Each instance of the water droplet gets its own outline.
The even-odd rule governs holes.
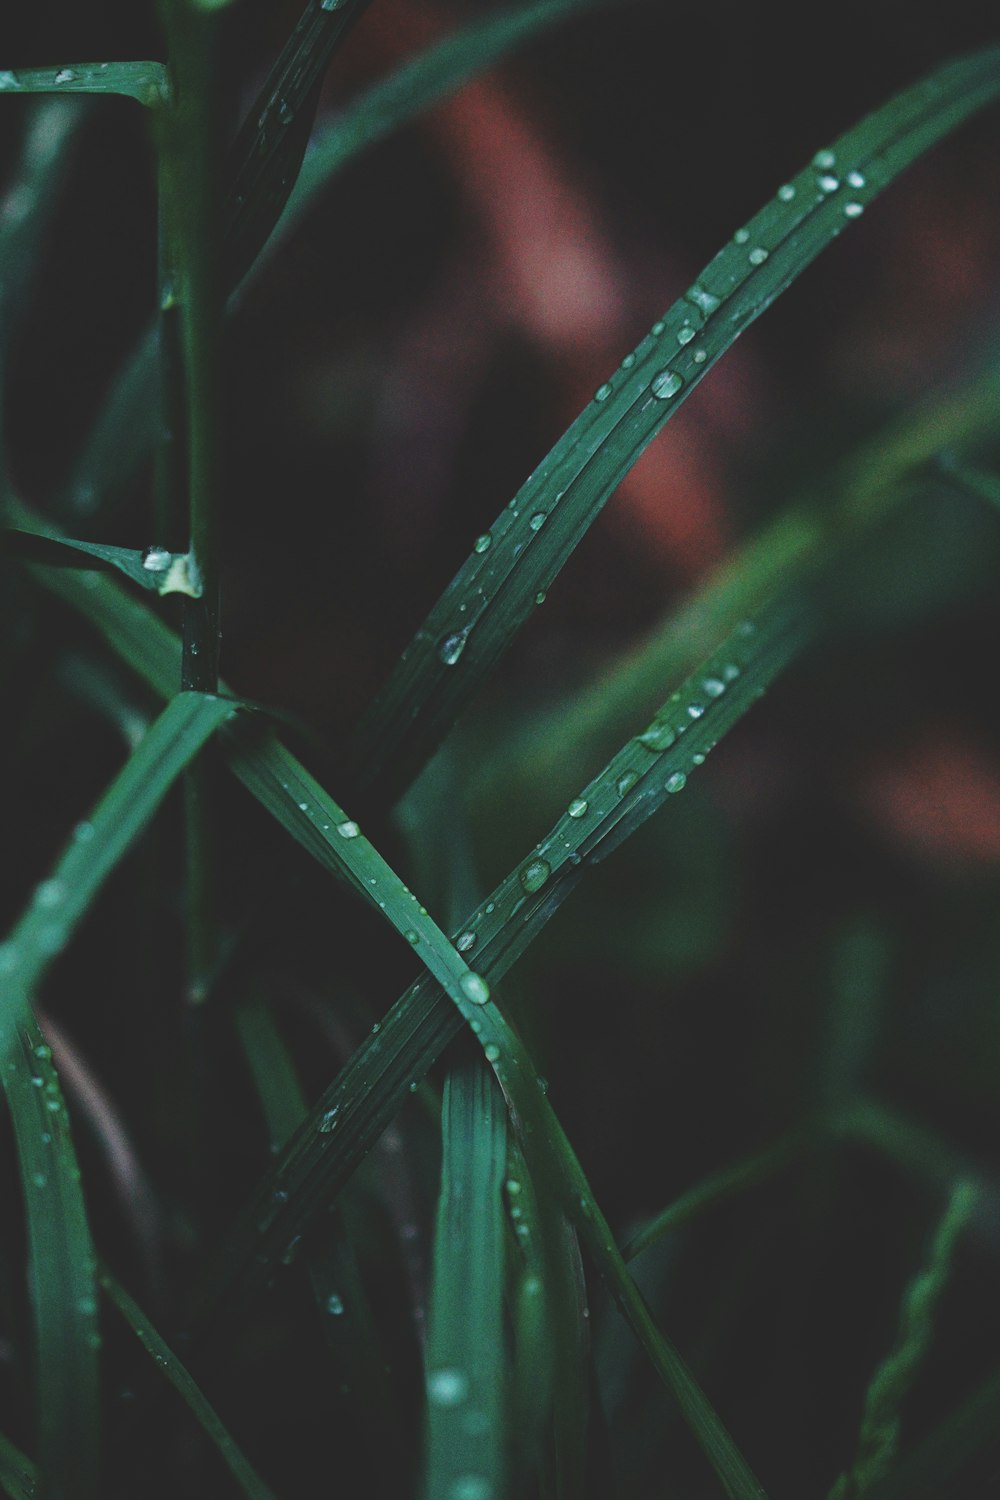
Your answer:
[[[686,775],[682,772],[676,772],[669,777],[665,784],[665,789],[668,793],[672,794],[680,792],[686,786]]]
[[[547,596],[544,591],[539,591],[535,596],[534,601],[537,607],[545,602]]]
[[[490,998],[490,990],[487,981],[480,975],[472,971],[468,971],[461,976],[459,983],[463,994],[470,1003],[484,1006]]]
[[[319,1133],[330,1133],[335,1129],[339,1112],[339,1106],[333,1106],[324,1113],[321,1118],[318,1127]]]
[[[468,930],[459,935],[456,941],[456,947],[459,952],[467,952],[473,947],[476,941],[476,934]]]
[[[597,387],[594,398],[596,402],[603,402],[608,399],[612,393],[612,387],[610,383],[606,382]]]
[[[475,553],[482,554],[489,550],[492,542],[492,538],[491,533],[487,532],[478,536],[474,543],[473,549]]]
[[[167,570],[171,563],[171,554],[168,550],[158,546],[150,546],[145,551],[142,558],[142,565],[144,569],[153,572],[162,572]]]
[[[697,364],[700,364],[705,362],[707,358],[707,352],[703,349],[698,349],[692,356],[693,361]]]
[[[685,346],[694,340],[696,336],[696,331],[690,324],[686,324],[678,330],[677,336],[677,341],[681,346]]]
[[[777,196],[780,201],[785,202],[789,202],[793,200],[796,195],[796,188],[791,184],[783,184],[777,191]]]
[[[639,741],[646,749],[659,753],[667,749],[675,742],[677,734],[673,725],[666,721],[655,721],[638,737]]]
[[[688,705],[687,712],[690,718],[694,720],[698,719],[703,715],[705,710],[702,704],[696,702]]]
[[[287,126],[291,124],[294,118],[294,112],[286,100],[282,100],[279,105],[278,110],[278,117],[279,121],[283,126]]]
[[[492,1500],[494,1493],[492,1482],[485,1476],[468,1473],[457,1477],[452,1481],[449,1491],[448,1500]]]
[[[456,664],[464,651],[467,639],[467,632],[456,632],[445,637],[440,644],[438,654],[440,661],[447,666],[452,666]]]
[[[823,194],[829,194],[838,190],[840,185],[839,179],[831,174],[820,174],[817,178],[817,185]]]
[[[61,1105],[60,1101],[57,1099],[50,1099],[46,1101],[46,1107],[50,1112],[55,1113],[59,1112]]]
[[[638,771],[630,770],[623,773],[618,779],[616,784],[618,795],[623,798],[631,789],[635,785],[639,778]]]
[[[698,284],[694,284],[685,295],[687,301],[699,308],[706,317],[711,316],[721,305],[721,299]]]
[[[726,684],[722,679],[715,677],[709,677],[702,680],[702,688],[710,697],[715,698],[720,696],[724,693]]]
[[[540,857],[529,861],[520,871],[520,882],[526,893],[531,894],[540,889],[547,881],[551,873],[551,868],[548,862]]]
[[[755,266],[762,265],[768,258],[769,253],[765,247],[756,247],[749,252],[748,259],[751,264]]]
[[[333,1316],[339,1316],[343,1314],[344,1310],[344,1304],[342,1298],[336,1294],[330,1294],[326,1301],[326,1309],[328,1313]]]
[[[44,1084],[44,1079],[39,1075],[32,1075],[31,1080],[32,1085],[37,1088],[42,1088]]]
[[[85,1316],[93,1317],[97,1313],[97,1303],[93,1296],[82,1296],[77,1301],[76,1305],[78,1312]]]
[[[321,0],[321,10],[328,12],[333,12],[343,7],[347,2],[347,0]]]
[[[628,370],[632,368],[636,361],[636,354],[633,352],[629,352],[624,358],[621,363],[621,368],[624,370]]]
[[[505,1188],[509,1195],[515,1196],[521,1192],[522,1186],[519,1180],[513,1179],[508,1179],[505,1184]]]
[[[733,237],[734,241],[737,245],[742,245],[748,243],[750,236],[748,228],[741,228],[735,232]]]
[[[543,512],[537,512],[531,516],[529,523],[531,530],[537,532],[543,527],[547,519],[547,515]]]
[[[584,799],[577,798],[572,801],[567,809],[569,817],[576,819],[582,818],[588,812],[588,802]]]
[[[65,892],[61,882],[54,879],[43,881],[37,888],[35,894],[35,899],[38,905],[45,909],[51,909],[57,906],[62,902]]]
[[[41,1060],[49,1060],[52,1056],[52,1049],[48,1044],[42,1043],[34,1047],[34,1055]]]
[[[855,201],[849,201],[844,206],[844,213],[847,218],[857,218],[864,212],[864,208],[862,204]]]
[[[692,766],[700,766],[705,763],[706,756],[703,752],[697,752],[692,755]]]
[[[280,1257],[280,1263],[284,1266],[291,1265],[295,1259],[302,1239],[302,1235],[296,1235],[288,1244]]]
[[[740,667],[734,663],[730,663],[723,668],[722,675],[725,682],[730,683],[736,680],[740,675]]]
[[[418,944],[420,940],[418,932],[412,928],[405,931],[404,935],[407,942],[414,946]]]
[[[682,377],[673,371],[664,370],[653,379],[650,389],[653,396],[657,399],[663,400],[671,398],[679,392],[683,384]]]
[[[32,1183],[36,1188],[41,1189],[47,1185],[48,1178],[44,1173],[38,1172],[32,1173]]]
[[[866,183],[865,175],[857,170],[851,170],[846,175],[846,181],[849,186],[856,189],[860,189],[864,187]]]
[[[428,1373],[427,1380],[427,1391],[428,1399],[437,1405],[448,1407],[459,1405],[465,1400],[468,1393],[468,1379],[464,1372],[454,1367],[443,1367]]]
[[[499,1047],[493,1043],[489,1043],[484,1049],[484,1054],[487,1060],[491,1063],[495,1063],[499,1060],[501,1055]]]
[[[75,81],[76,75],[74,71],[68,68],[62,68],[55,73],[54,78],[54,83],[58,85],[63,85]]]
[[[834,151],[827,149],[822,149],[816,153],[811,164],[818,169],[823,170],[827,170],[835,166],[836,162],[836,157]]]
[[[337,825],[336,831],[340,837],[347,839],[352,839],[358,837],[360,833],[359,825],[354,820],[346,820]]]
[[[665,322],[662,320],[658,320],[652,327],[650,331],[652,337],[657,338],[661,336],[665,327]]]
[[[92,840],[95,832],[93,824],[87,821],[82,821],[76,825],[73,831],[73,838],[76,843],[86,843]]]

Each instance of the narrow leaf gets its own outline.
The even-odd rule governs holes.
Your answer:
[[[351,768],[360,786],[383,780],[391,791],[405,784],[439,743],[483,679],[492,670],[625,474],[733,342],[862,211],[889,182],[924,150],[1000,94],[1000,49],[991,49],[955,60],[898,96],[818,154],[720,252],[607,381],[482,537],[416,634],[384,690],[357,729]]]
[[[11,1443],[4,1435],[0,1433],[0,1485],[11,1500],[33,1500],[37,1493],[37,1474],[34,1464]]]
[[[273,1492],[258,1475],[193,1378],[133,1299],[107,1271],[102,1271],[99,1278],[101,1286],[165,1377],[176,1389],[217,1450],[242,1491],[251,1500],[274,1500]]]
[[[0,534],[0,547],[15,557],[49,566],[83,569],[103,568],[119,571],[143,588],[160,594],[179,593],[195,598],[200,597],[201,585],[192,557],[186,553],[172,553],[161,547],[152,546],[139,551],[67,538],[60,535],[13,529],[7,529]]]
[[[428,1441],[425,1478],[426,1500],[452,1494],[501,1495],[504,1488],[504,1377],[506,1364],[503,1333],[504,1231],[501,1189],[506,1158],[506,1121],[502,1097],[490,1071],[475,1053],[453,1066],[445,1082],[442,1117],[442,1169],[434,1247],[434,1264],[427,1363]]]
[[[169,81],[166,68],[162,63],[150,61],[76,63],[37,68],[0,71],[0,92],[14,93],[115,94],[130,97],[147,106],[153,107],[163,102],[169,95]]]

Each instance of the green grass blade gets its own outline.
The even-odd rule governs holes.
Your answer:
[[[975,1492],[969,1479],[960,1487],[956,1477],[966,1464],[990,1450],[996,1451],[1000,1445],[1000,1371],[996,1371],[980,1386],[941,1424],[926,1435],[872,1491],[873,1500],[939,1500],[942,1495]]]
[[[0,1433],[0,1486],[11,1500],[33,1500],[37,1493],[37,1472],[34,1463],[24,1455],[4,1435]]]
[[[98,1365],[100,1342],[97,1320],[95,1261],[66,1108],[49,1049],[32,1015],[22,977],[3,974],[2,1001],[3,1026],[2,1081],[13,1123],[27,1219],[28,1277],[34,1326],[35,1417],[38,1434],[39,1468],[45,1494],[57,1500],[96,1495],[100,1421]]]
[[[165,65],[154,61],[132,61],[128,62],[76,63],[28,69],[0,70],[0,93],[115,94],[130,97],[147,106],[157,106],[169,95],[169,81]]]
[[[101,1271],[99,1278],[101,1286],[157,1366],[178,1392],[217,1450],[242,1491],[251,1500],[275,1500],[274,1493],[258,1475],[193,1378],[132,1298],[107,1271]]]
[[[155,323],[145,330],[134,351],[114,377],[94,423],[70,471],[59,500],[66,514],[85,517],[109,508],[109,501],[122,493],[152,451],[160,430],[160,403],[159,334]]]
[[[363,151],[411,121],[513,52],[518,46],[570,16],[599,7],[612,8],[615,0],[542,0],[538,3],[509,7],[474,22],[413,57],[350,103],[337,120],[316,132],[284,210],[253,269],[254,274],[301,221],[335,176]]]
[[[160,594],[179,593],[192,597],[199,597],[201,586],[188,553],[172,553],[158,546],[135,550],[65,538],[56,532],[44,533],[9,528],[0,533],[0,548],[18,558],[48,566],[91,569],[97,566],[120,572],[144,589]]]
[[[937,472],[946,482],[955,488],[984,500],[995,507],[1000,508],[1000,476],[993,472],[974,465],[961,463],[952,454],[942,454],[938,462]]]
[[[334,53],[372,0],[310,0],[251,109],[231,151],[228,174],[231,185],[223,215],[224,252],[229,284],[235,284],[252,262],[280,216],[302,161],[316,111],[322,78]]]
[[[307,1106],[291,1057],[269,1008],[259,996],[237,1007],[234,1016],[235,1025],[264,1115],[269,1137],[271,1151],[276,1154],[295,1131],[306,1113]]]
[[[233,701],[196,693],[181,693],[163,710],[87,819],[79,823],[48,878],[37,887],[32,902],[0,949],[0,970],[28,996],[51,961],[63,949],[109,873],[147,823],[177,777],[214,731],[237,711]],[[5,1004],[0,1010],[0,1036],[6,1042],[19,1017],[17,1010]]]
[[[505,1359],[503,1322],[504,1230],[501,1189],[506,1159],[506,1118],[502,1098],[490,1070],[475,1053],[453,1066],[445,1082],[442,1116],[442,1170],[434,1245],[434,1261],[427,1363],[427,1449],[424,1492],[428,1500],[451,1494],[501,1495],[504,1491]]]
[[[640,1229],[622,1251],[625,1261],[633,1260],[666,1234],[695,1218],[703,1211],[734,1195],[768,1180],[802,1158],[820,1137],[817,1129],[805,1128],[791,1131],[763,1150],[748,1156],[735,1164],[712,1174],[683,1194]]]
[[[551,1413],[554,1390],[559,1379],[556,1371],[567,1351],[573,1351],[574,1340],[561,1338],[552,1292],[560,1290],[550,1282],[550,1266],[539,1204],[532,1178],[516,1138],[509,1134],[505,1194],[514,1232],[516,1262],[511,1274],[511,1315],[513,1342],[511,1387],[512,1421],[522,1462],[528,1471],[537,1472],[542,1462],[545,1428]],[[546,1205],[555,1214],[559,1214],[558,1206]]]
[[[818,154],[726,245],[609,379],[484,534],[424,622],[355,736],[352,768],[360,785],[384,778],[391,789],[406,783],[444,736],[461,710],[500,658],[625,474],[650,442],[735,340],[862,211],[893,178],[934,142],[1000,95],[1000,50],[990,49],[952,62],[898,96]]]
[[[876,1370],[866,1393],[855,1461],[849,1473],[841,1476],[830,1492],[830,1500],[863,1500],[893,1465],[898,1438],[901,1408],[925,1359],[932,1337],[935,1308],[949,1279],[957,1241],[968,1224],[976,1207],[976,1191],[969,1182],[960,1182],[954,1186],[948,1204],[935,1233],[926,1266],[909,1285],[904,1296],[897,1339],[893,1350]]]

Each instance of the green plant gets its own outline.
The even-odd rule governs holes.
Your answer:
[[[917,895],[892,915],[861,889],[851,911],[832,901],[818,1069],[805,1083],[807,1042],[785,1034],[774,1116],[758,1108],[748,1155],[737,1100],[722,1117],[723,1170],[697,1142],[695,1090],[653,1136],[649,1191],[665,1197],[653,1160],[669,1151],[673,1184],[698,1182],[636,1229],[604,1214],[542,1075],[575,1047],[574,996],[544,1022],[517,987],[520,961],[596,890],[573,943],[603,942],[625,985],[676,984],[726,958],[711,919],[730,864],[707,800],[677,815],[708,756],[778,679],[799,685],[789,713],[809,728],[811,679],[835,688],[858,643],[924,627],[936,585],[950,609],[975,585],[974,552],[996,561],[994,448],[1000,388],[996,360],[968,355],[952,379],[852,428],[800,497],[779,509],[605,677],[535,709],[497,699],[471,730],[462,717],[645,449],[743,333],[904,169],[1000,95],[1000,51],[989,46],[940,65],[812,156],[731,239],[613,372],[489,527],[440,596],[420,583],[426,619],[353,730],[329,737],[293,703],[251,700],[220,679],[220,580],[237,525],[222,527],[227,469],[248,439],[226,410],[227,354],[249,289],[334,176],[358,154],[527,39],[586,9],[613,40],[624,7],[544,0],[459,27],[312,133],[325,67],[367,8],[367,0],[310,0],[237,132],[227,128],[231,8],[203,0],[168,0],[161,14],[166,62],[78,62],[0,72],[0,93],[119,94],[149,111],[156,169],[158,307],[44,507],[27,503],[17,440],[2,470],[10,608],[31,644],[3,661],[12,729],[7,787],[64,737],[74,829],[45,869],[58,821],[31,806],[18,826],[18,873],[35,886],[0,950],[2,1074],[16,1145],[28,1263],[26,1312],[16,1222],[1,1248],[10,1373],[28,1388],[0,1445],[0,1483],[11,1496],[132,1493],[223,1492],[220,1458],[192,1444],[195,1419],[245,1495],[311,1494],[328,1421],[335,1432],[322,1487],[444,1500],[665,1493],[777,1496],[809,1483],[848,1496],[919,1491],[921,1439],[948,1483],[992,1459],[996,1384],[981,1350],[964,1376],[965,1417],[929,1383],[923,1425],[897,1454],[904,1405],[919,1388],[958,1236],[996,1195],[976,1151],[950,1145],[948,1122],[918,1122],[880,1054],[879,1012]],[[717,1351],[752,1323],[754,1286],[776,1296],[766,1235],[784,1232],[804,1267],[772,1329],[783,1351],[855,1222],[866,1174],[881,1171],[894,1194],[919,1183],[884,1296],[858,1295],[881,1336],[830,1370],[828,1451],[806,1457],[789,1441],[797,1382],[785,1372],[769,1431],[744,1415],[758,1357]],[[91,115],[62,99],[21,106],[23,141],[0,224],[0,370],[12,384],[37,267]],[[916,582],[888,629],[864,610],[925,520],[960,498],[963,576]],[[699,887],[683,939],[662,940],[637,879],[620,902],[599,867],[628,840],[662,894],[666,867],[694,869]],[[104,1096],[60,1024],[106,990],[91,1034],[112,1056],[124,1034],[118,1102]],[[707,1247],[721,1271],[691,1277],[720,1320],[671,1342],[685,1243]],[[101,1291],[184,1398],[169,1408],[110,1322],[101,1347]],[[897,1349],[886,1358],[896,1299],[941,1193],[950,1197],[925,1273],[909,1287]],[[289,534],[274,498],[266,509],[271,546],[309,567],[310,535]],[[649,1004],[630,1015],[620,1066],[637,1069],[656,1019]],[[629,1087],[600,1056],[589,1073],[626,1119]],[[143,1445],[165,1454],[176,1428],[186,1449],[161,1480],[143,1472]],[[648,840],[663,806],[687,831],[668,854]],[[335,590],[354,566],[346,546],[323,564],[324,585]],[[710,1207],[748,1248],[727,1260]],[[132,742],[123,769],[112,770],[108,726]],[[271,615],[271,558],[255,574],[264,620]],[[280,1001],[298,986],[321,1001],[298,1012]],[[138,1417],[118,1395],[121,1381],[143,1386]],[[762,1219],[746,1207],[749,1188],[774,1194]],[[288,833],[340,886],[289,852]],[[845,713],[865,704],[863,686],[841,689]],[[817,982],[799,953],[788,983]],[[156,1187],[137,1209],[144,1156]],[[591,1341],[588,1295],[599,1299],[600,1333]]]

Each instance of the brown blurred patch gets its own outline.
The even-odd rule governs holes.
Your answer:
[[[1000,765],[982,749],[956,731],[943,726],[928,731],[901,751],[872,764],[861,776],[858,789],[862,805],[882,829],[914,855],[933,862],[978,864],[1000,860]]]

